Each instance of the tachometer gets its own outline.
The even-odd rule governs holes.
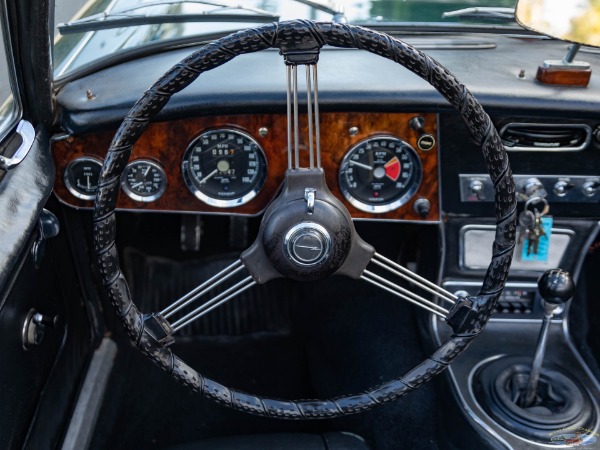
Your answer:
[[[263,151],[257,142],[249,135],[240,131],[232,129],[217,129],[205,132],[190,144],[184,155],[182,165],[182,171],[185,182],[192,193],[201,200],[210,205],[223,208],[235,207],[246,203],[256,196],[262,187],[266,178],[266,159]]]
[[[390,136],[375,136],[362,141],[350,149],[343,158],[339,175],[340,188],[346,199],[354,206],[362,211],[374,213],[384,213],[395,209],[408,202],[418,189],[422,178],[422,166],[416,151],[406,142],[396,137]]]

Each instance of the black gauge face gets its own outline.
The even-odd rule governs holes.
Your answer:
[[[135,160],[127,165],[122,175],[121,184],[123,191],[131,198],[136,201],[147,202],[155,201],[165,192],[167,182],[165,172],[159,164],[149,160]]]
[[[99,177],[103,163],[97,159],[89,157],[81,157],[70,162],[65,169],[64,178],[65,185],[70,192],[76,197],[85,200],[94,200],[98,184]]]
[[[379,136],[370,138],[361,142],[349,150],[344,157],[340,169],[339,180],[342,193],[351,204],[360,210],[373,213],[381,213],[393,210],[406,203],[416,192],[421,182],[422,174],[422,168],[420,160],[415,150],[406,142],[398,138],[390,136]]]
[[[195,196],[209,205],[225,208],[238,206],[246,203],[256,196],[264,183],[266,176],[266,160],[263,152],[258,143],[248,135],[239,131],[230,129],[219,129],[206,132],[200,136],[189,146],[184,155],[182,166],[183,177],[188,187]]]

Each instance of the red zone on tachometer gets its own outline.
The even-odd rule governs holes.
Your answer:
[[[392,181],[396,181],[400,175],[401,167],[399,159],[396,157],[394,157],[384,165],[386,176],[392,180]]]

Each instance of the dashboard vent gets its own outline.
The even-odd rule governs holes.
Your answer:
[[[503,127],[500,132],[500,136],[507,151],[579,151],[584,149],[590,142],[592,134],[592,128],[585,124],[551,124],[529,123],[510,123]]]

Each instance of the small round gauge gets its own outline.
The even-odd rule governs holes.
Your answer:
[[[406,203],[416,192],[421,182],[422,174],[422,166],[416,151],[406,142],[396,137],[390,136],[374,136],[359,143],[350,149],[343,158],[340,169],[339,180],[342,193],[351,204],[360,210],[373,213],[384,213],[395,209]]]
[[[139,159],[132,162],[127,165],[123,173],[121,180],[121,186],[123,190],[128,196],[134,200],[142,202],[151,202],[157,200],[166,191],[167,179],[165,172],[161,166],[153,161],[143,159]]]
[[[92,157],[81,157],[71,161],[66,167],[64,175],[64,182],[67,189],[76,197],[85,200],[94,200],[102,167],[102,161]]]
[[[266,160],[263,151],[257,142],[250,136],[240,131],[232,129],[216,129],[205,132],[190,144],[183,157],[182,168],[183,177],[189,189],[197,198],[210,205],[223,208],[235,207],[246,203],[256,196],[264,184],[266,177]]]

